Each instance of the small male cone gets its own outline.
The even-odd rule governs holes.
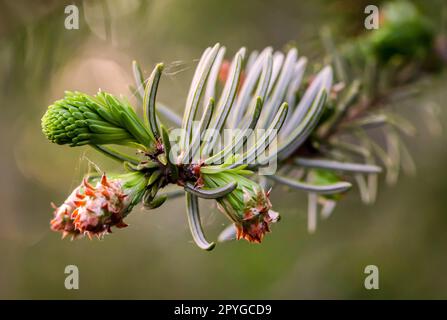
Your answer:
[[[55,210],[53,219],[49,222],[53,231],[61,232],[63,237],[70,235],[73,238],[77,238],[86,234],[90,239],[94,236],[101,238],[106,234],[111,233],[111,227],[122,228],[128,226],[123,220],[130,212],[135,205],[139,203],[145,191],[147,183],[147,178],[142,174],[138,172],[128,173],[129,174],[119,175],[109,178],[104,174],[100,177],[92,178],[86,177],[80,185],[75,189],[60,207],[53,205]]]
[[[279,220],[279,214],[272,210],[272,205],[269,199],[269,192],[265,192],[259,184],[247,178],[240,174],[244,171],[242,169],[239,174],[234,172],[227,172],[223,171],[215,174],[204,174],[203,178],[206,186],[215,188],[230,183],[228,182],[237,181],[237,187],[235,190],[221,198],[217,199],[219,208],[235,225],[237,232],[236,238],[246,240],[253,243],[260,243],[267,232],[270,232],[270,225]]]

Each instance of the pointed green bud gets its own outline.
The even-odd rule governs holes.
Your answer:
[[[79,146],[89,144],[95,145],[112,144],[124,145],[132,143],[139,143],[149,147],[154,144],[154,137],[145,127],[132,108],[126,101],[117,98],[107,93],[100,91],[97,95],[93,96],[78,92],[66,92],[65,97],[57,101],[49,107],[42,119],[42,130],[46,137],[51,141],[58,144],[67,144],[71,146]]]

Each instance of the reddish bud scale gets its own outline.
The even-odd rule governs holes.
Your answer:
[[[111,226],[122,228],[128,226],[123,221],[124,215],[129,204],[128,197],[123,191],[121,179],[109,180],[104,174],[101,179],[97,182],[96,186],[91,185],[85,178],[82,184],[74,190],[64,203],[59,208],[55,208],[54,217],[50,223],[52,230],[62,232],[63,236],[71,235],[73,239],[81,235],[87,235],[90,239],[94,236],[101,238],[106,234],[111,232]]]
[[[269,197],[269,192],[265,193],[264,191],[258,191],[255,197],[247,191],[244,192],[245,204],[243,220],[236,224],[237,232],[237,239],[245,239],[250,242],[255,243],[260,243],[267,232],[270,232],[270,224],[278,221],[279,217],[278,213],[272,210],[271,211],[272,206]]]
[[[223,84],[225,84],[228,78],[231,66],[231,62],[227,60],[223,60],[222,64],[219,71],[218,77],[219,81]],[[246,72],[242,71],[240,77],[238,88],[239,91],[239,89],[243,84],[245,80],[245,73]]]

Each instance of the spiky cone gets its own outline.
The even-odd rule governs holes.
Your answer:
[[[71,216],[76,206],[74,202],[77,198],[76,194],[78,193],[80,187],[76,187],[70,195],[61,206],[57,207],[54,203],[51,204],[54,209],[54,217],[50,222],[50,226],[51,230],[63,233],[62,234],[62,238],[69,236],[73,239],[77,238],[81,235],[79,231],[75,227],[74,222]]]
[[[64,98],[49,106],[42,119],[42,130],[46,137],[51,141],[58,144],[67,144],[71,146],[79,146],[88,144],[97,145],[111,144],[126,145],[134,143],[138,143],[151,148],[155,143],[155,139],[152,133],[146,128],[133,109],[126,101],[117,98],[107,93],[99,91],[95,96],[90,96],[86,94],[78,92],[66,92]]]
[[[223,186],[235,181],[238,184],[236,189],[224,197],[217,199],[219,208],[235,225],[237,230],[237,239],[244,239],[252,243],[260,243],[267,232],[270,232],[270,225],[279,220],[279,214],[272,210],[272,205],[269,199],[269,193],[264,191],[260,185],[242,175],[247,173],[247,170],[243,170],[232,171],[232,170],[209,174],[203,174],[202,176],[206,187],[214,188]]]
[[[55,207],[54,217],[50,222],[51,229],[54,231],[62,232],[62,237],[71,236],[76,239],[78,236],[87,235],[91,240],[94,236],[101,238],[106,234],[111,232],[111,227],[122,228],[128,226],[123,220],[137,203],[142,199],[147,183],[147,178],[139,172],[135,172],[110,178],[105,175],[90,179],[85,177],[83,182],[76,188],[60,207]]]

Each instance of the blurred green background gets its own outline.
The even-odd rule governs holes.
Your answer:
[[[308,235],[306,227],[307,200],[304,194],[277,188],[272,195],[275,208],[284,217],[260,245],[251,245],[243,241],[221,244],[212,252],[202,252],[191,242],[182,199],[174,200],[154,211],[148,212],[138,208],[126,220],[130,226],[115,232],[101,241],[84,239],[71,242],[50,231],[48,224],[53,212],[49,202],[61,203],[87,170],[90,162],[109,172],[119,167],[105,160],[87,148],[60,147],[47,142],[40,129],[40,119],[49,104],[62,96],[64,90],[80,90],[92,94],[99,88],[115,94],[131,95],[127,86],[132,83],[131,61],[136,58],[148,73],[155,63],[162,61],[168,65],[161,83],[160,99],[181,111],[197,60],[205,47],[220,41],[232,55],[242,45],[251,50],[271,45],[280,50],[291,41],[314,62],[324,56],[318,32],[324,24],[332,27],[338,40],[362,31],[365,6],[372,1],[242,1],[168,0],[146,1],[5,1],[0,1],[0,147],[0,298],[45,298],[78,299],[82,298],[173,299],[276,299],[317,298],[329,299],[426,298],[447,298],[447,214],[446,133],[434,138],[419,112],[429,100],[444,107],[447,96],[445,74],[435,75],[426,81],[423,96],[395,105],[399,113],[413,120],[418,128],[418,136],[407,141],[417,163],[417,176],[401,178],[396,186],[388,187],[382,181],[376,205],[366,206],[361,203],[356,190],[348,195],[329,219],[319,224],[316,234]],[[226,222],[212,202],[202,202],[204,224],[210,239],[215,238]],[[64,7],[73,2],[80,8],[80,30],[64,29]],[[375,264],[380,268],[380,290],[364,290],[364,266]],[[80,290],[66,290],[64,268],[70,264],[78,265],[80,274]],[[419,1],[422,8],[440,29],[442,0]],[[444,124],[447,116],[444,111],[438,120]]]

